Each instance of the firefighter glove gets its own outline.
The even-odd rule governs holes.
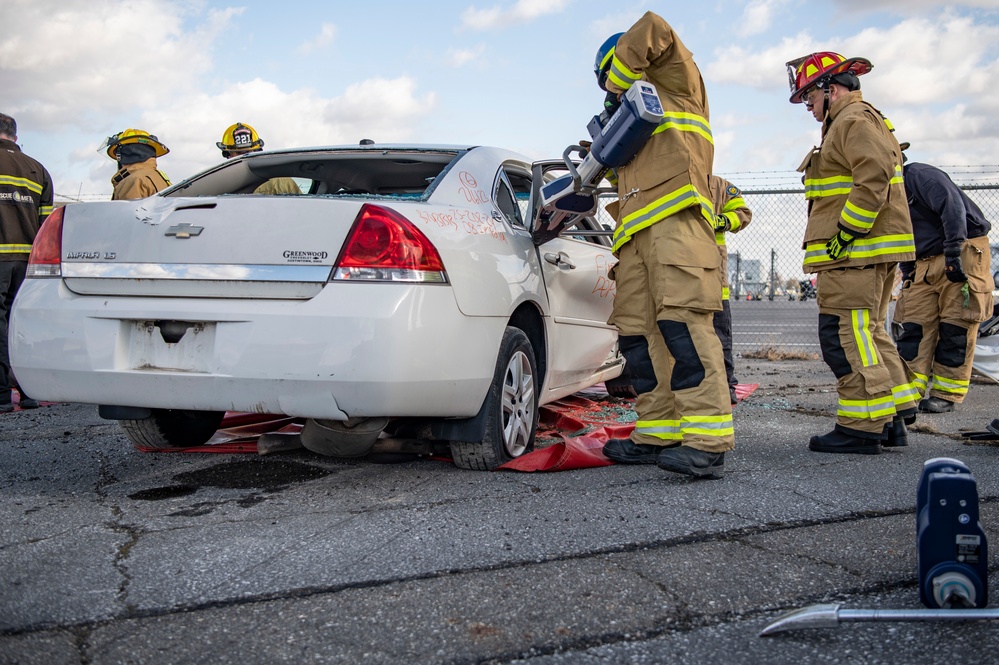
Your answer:
[[[915,262],[908,261],[899,263],[899,268],[901,272],[901,280],[903,284],[913,281],[915,276]]]
[[[617,111],[621,104],[621,102],[618,95],[609,91],[605,97],[604,108],[608,118],[610,118]]]
[[[839,229],[838,233],[829,240],[826,245],[826,250],[829,257],[833,260],[837,260],[846,254],[849,246],[855,239],[853,235]]]
[[[715,218],[714,231],[717,233],[721,232],[722,233],[727,232],[731,230],[731,220],[727,216],[723,215],[716,215]]]
[[[959,249],[955,254],[945,250],[945,276],[950,282],[957,283],[967,282],[967,275],[964,273]]]

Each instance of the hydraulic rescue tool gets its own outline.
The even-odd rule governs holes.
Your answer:
[[[603,191],[610,192],[615,190],[599,188],[608,170],[622,166],[631,161],[660,124],[664,115],[661,102],[654,86],[639,80],[620,97],[620,105],[612,114],[604,113],[593,117],[587,128],[592,140],[591,145],[585,148],[580,145],[569,145],[562,155],[569,173],[544,185],[541,190],[539,223],[547,235],[557,235],[559,230],[579,217],[593,213],[597,208],[597,195]],[[571,158],[574,153],[583,159],[577,166]]]
[[[760,636],[804,628],[832,627],[846,621],[962,621],[999,619],[999,610],[987,609],[987,539],[979,521],[979,506],[976,482],[969,468],[957,459],[935,458],[925,462],[917,489],[916,522],[918,582],[921,602],[931,609],[889,610],[842,609],[836,604],[814,605],[787,613],[761,631]]]

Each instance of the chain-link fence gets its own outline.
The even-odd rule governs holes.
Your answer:
[[[817,333],[817,307],[814,288],[814,276],[802,271],[803,250],[801,246],[807,217],[804,189],[799,187],[743,189],[742,194],[753,214],[752,221],[745,229],[727,235],[729,277],[733,323],[733,346],[737,353],[773,349],[783,352],[817,353],[819,349]],[[993,226],[990,236],[992,247],[992,272],[999,270],[999,184],[961,182],[955,177],[957,182],[980,207]],[[732,182],[738,185],[736,177],[728,177]],[[608,215],[607,222],[613,224]]]

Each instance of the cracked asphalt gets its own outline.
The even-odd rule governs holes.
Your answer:
[[[737,450],[726,458],[728,473],[723,481],[695,481],[651,467],[618,466],[548,474],[463,472],[446,462],[428,459],[394,464],[331,460],[301,450],[271,456],[137,452],[113,423],[100,420],[94,406],[65,404],[0,416],[0,663],[524,663],[993,663],[999,646],[996,622],[866,622],[759,637],[757,633],[786,611],[818,603],[839,603],[847,609],[920,609],[916,568],[915,493],[924,460],[952,456],[968,464],[977,479],[983,527],[993,543],[990,565],[995,580],[999,526],[999,442],[965,442],[961,430],[980,430],[998,415],[999,384],[976,380],[967,401],[953,414],[921,415],[907,447],[872,456],[812,454],[805,448],[809,436],[832,428],[834,378],[820,360],[737,360],[737,376],[761,387],[736,409]]]

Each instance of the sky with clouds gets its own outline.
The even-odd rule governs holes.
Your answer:
[[[595,51],[605,38],[632,25],[645,11],[653,10],[671,23],[696,58],[708,89],[716,148],[715,170],[746,188],[787,178],[819,136],[819,126],[800,105],[790,105],[785,61],[820,49],[871,59],[875,69],[861,80],[865,98],[891,118],[900,140],[911,141],[910,158],[941,165],[996,166],[999,156],[999,1],[987,0],[942,2],[925,0],[705,0],[696,3],[574,0],[438,0],[428,3],[376,0],[275,2],[199,0],[4,0],[0,53],[0,110],[17,119],[21,148],[47,166],[62,197],[109,196],[115,164],[97,149],[107,135],[132,127],[155,133],[172,151],[159,164],[174,183],[222,160],[215,143],[236,120],[254,125],[269,148],[355,143],[360,141],[498,145],[537,159],[559,157],[566,146],[586,137],[586,124],[603,102],[591,71]]]

